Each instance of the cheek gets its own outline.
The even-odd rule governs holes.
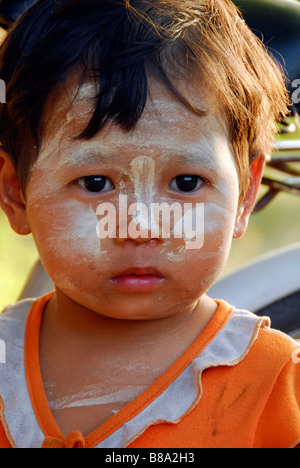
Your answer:
[[[195,246],[198,244],[194,241],[181,239],[180,244],[166,253],[166,256],[170,264],[174,264],[180,274],[183,284],[186,284],[190,290],[195,288],[208,289],[218,277],[226,264],[230,250],[235,218],[235,212],[213,203],[206,203],[204,206],[204,218],[202,228],[197,234],[199,243],[200,239],[201,248],[193,248],[193,241]]]
[[[42,261],[49,275],[57,285],[66,278],[73,277],[82,278],[92,269],[95,262],[99,262],[103,253],[101,249],[101,243],[96,233],[97,217],[93,208],[88,208],[75,201],[62,202],[54,198],[41,200],[28,207],[28,215],[34,238]]]
[[[231,245],[235,221],[236,213],[235,209],[226,208],[222,206],[212,203],[206,203],[205,206],[204,233],[204,244],[203,255],[212,256],[219,256],[223,254],[227,254]]]

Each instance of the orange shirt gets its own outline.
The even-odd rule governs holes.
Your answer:
[[[294,341],[280,332],[270,329],[268,319],[258,317],[246,311],[236,310],[223,301],[218,301],[218,310],[205,329],[177,361],[140,395],[84,438],[76,429],[66,438],[62,433],[54,419],[47,401],[39,366],[39,331],[45,305],[53,293],[34,301],[23,301],[0,315],[0,338],[6,342],[6,363],[0,365],[0,447],[128,447],[132,448],[145,447],[190,448],[205,447],[296,447],[300,442],[300,349]]]

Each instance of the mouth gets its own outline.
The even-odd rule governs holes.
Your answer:
[[[116,287],[124,291],[133,292],[147,292],[157,288],[162,285],[165,280],[164,276],[157,270],[153,268],[147,268],[133,267],[135,268],[130,268],[122,272],[113,278],[111,279],[111,283]]]

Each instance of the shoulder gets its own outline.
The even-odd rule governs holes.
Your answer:
[[[297,364],[300,362],[300,359],[296,359],[300,351],[300,344],[284,333],[278,330],[273,329],[267,326],[268,327],[261,327],[258,337],[254,350],[257,354],[257,355],[264,359],[265,362],[271,362],[284,365],[288,362],[291,361]]]
[[[278,330],[267,329],[261,329],[259,338],[253,350],[256,355],[256,359],[257,367],[263,371],[264,381],[267,381],[272,385],[266,386],[268,390],[265,394],[265,405],[258,423],[254,445],[266,447],[296,447],[300,441],[300,344]],[[263,361],[263,366],[259,363]]]
[[[253,373],[259,372],[263,373],[265,377],[270,376],[276,377],[288,363],[296,365],[300,363],[300,344],[286,334],[279,330],[271,328],[271,321],[269,317],[261,317],[246,310],[234,309],[230,321],[237,324],[236,333],[240,335],[239,340],[243,341],[247,329],[251,324],[254,325],[254,332],[251,340],[249,343],[245,357],[245,363],[250,368]]]
[[[257,447],[296,447],[300,440],[300,344],[279,330],[271,329],[270,322],[262,325],[245,360],[241,364],[239,371],[240,377],[251,383],[252,392],[255,396],[258,419],[253,444]]]
[[[4,346],[3,350],[2,363],[0,361],[0,447],[12,446],[16,446],[20,447],[27,446],[24,440],[35,437],[36,420],[29,395],[24,363],[25,363],[25,355],[24,351],[25,343],[25,336],[28,319],[31,310],[34,303],[38,302],[35,298],[26,299],[6,308],[4,312],[0,315],[0,341]]]
[[[0,347],[1,349],[0,364],[7,364],[0,366],[0,377],[7,373],[9,368],[14,367],[23,356],[24,348],[24,343],[26,323],[29,312],[35,300],[36,299],[27,299],[19,302],[14,305],[8,306],[0,315]],[[3,383],[3,377],[0,382],[1,387]]]
[[[5,322],[5,320],[13,317],[17,314],[21,315],[20,314],[28,312],[33,303],[38,299],[36,298],[27,298],[14,303],[16,304],[9,305],[5,308],[4,308],[0,314],[0,322],[3,318]]]
[[[285,374],[285,380],[290,379],[296,379],[300,383],[300,344],[284,333],[280,331],[271,328],[271,322],[269,317],[260,317],[246,310],[234,309],[229,319],[217,337],[220,345],[220,339],[224,335],[222,342],[222,355],[227,348],[243,350],[238,359],[232,361],[235,367],[234,372],[238,374],[241,381],[248,380],[253,385],[260,389],[260,391],[266,395],[272,391],[281,375]],[[243,342],[243,349],[241,346]]]
[[[300,344],[282,332],[271,328],[271,323],[269,317],[260,317],[247,311],[234,309],[230,318],[222,331],[226,332],[224,341],[227,347],[239,347],[242,342],[249,343],[239,359],[232,362],[233,366],[225,368],[218,368],[215,377],[217,387],[230,388],[229,397],[238,401],[239,394],[243,394],[243,408],[246,412],[248,423],[252,421],[253,431],[253,447],[296,447],[300,440]],[[229,404],[230,409],[236,406]],[[212,376],[209,384],[212,384]]]
[[[217,301],[224,309],[231,310],[230,317],[221,331],[226,333],[226,339],[232,342],[233,336],[237,342],[244,342],[247,336],[251,335],[251,331],[253,331],[252,337],[248,344],[247,351],[252,357],[256,358],[265,363],[283,364],[295,357],[300,348],[300,344],[283,332],[272,328],[271,319],[266,316],[259,316],[245,309],[240,309],[230,305],[225,301]]]
[[[292,381],[297,382],[300,389],[300,344],[287,335],[280,331],[273,329],[268,326],[261,327],[245,361],[245,366],[254,380],[256,379],[258,386],[263,385],[266,393],[273,393],[278,386],[279,381],[288,387],[292,390],[290,385]],[[300,393],[299,395],[299,406],[300,408]]]
[[[13,342],[17,345],[22,345],[24,338],[24,331],[28,314],[32,306],[36,299],[31,298],[29,299],[25,299],[7,307],[0,315],[0,339],[6,342],[11,343]]]

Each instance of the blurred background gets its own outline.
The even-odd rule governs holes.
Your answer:
[[[271,251],[300,241],[300,197],[295,195],[279,193],[271,203],[258,213],[254,213],[251,217],[248,230],[243,238],[233,241],[232,249],[228,263],[224,271],[223,276],[235,270],[249,261]],[[31,269],[38,257],[34,242],[31,236],[19,236],[12,231],[4,214],[0,209],[0,310],[17,300],[26,282]],[[300,139],[300,131],[298,127],[292,134],[286,134],[279,136],[280,140],[291,139]],[[260,3],[268,5],[276,4],[276,0],[260,0]],[[298,58],[297,63],[300,78],[300,70],[299,66],[300,60],[299,53],[300,47],[295,49]],[[278,0],[278,5],[282,6],[283,2],[292,3],[297,0]],[[0,41],[6,32],[0,28]],[[248,4],[249,0],[242,0],[238,3]],[[267,168],[266,172],[272,173],[275,169]],[[266,190],[262,187],[259,198]],[[258,15],[254,19],[259,21]],[[258,4],[256,0],[250,1]],[[288,27],[284,22],[283,27]]]

